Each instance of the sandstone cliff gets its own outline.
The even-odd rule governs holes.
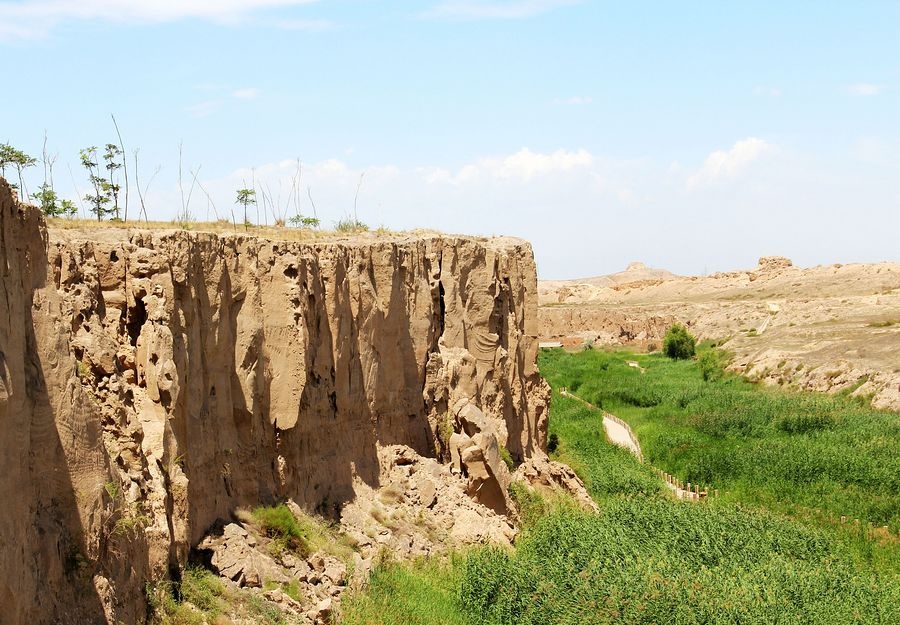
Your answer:
[[[521,240],[420,236],[305,243],[177,230],[47,229],[36,209],[17,205],[5,182],[0,180],[0,497],[8,508],[0,518],[0,623],[138,622],[144,617],[143,583],[175,574],[210,526],[239,507],[290,498],[309,510],[333,516],[354,497],[354,484],[378,486],[380,448],[404,444],[420,454],[448,461],[461,455],[470,495],[501,511],[506,503],[494,485],[510,479],[496,449],[502,445],[519,461],[543,455],[548,393],[537,371],[536,273],[530,246]]]

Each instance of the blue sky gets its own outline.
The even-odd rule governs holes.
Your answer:
[[[0,139],[38,156],[46,129],[57,190],[73,198],[86,192],[87,180],[77,161],[78,148],[116,141],[109,113],[115,113],[129,154],[138,147],[144,182],[161,166],[147,199],[152,219],[171,219],[181,206],[177,178],[180,143],[186,180],[194,171],[217,210],[196,190],[190,209],[201,220],[230,212],[236,189],[254,179],[284,211],[298,157],[303,162],[301,187],[311,193],[326,226],[351,213],[359,180],[358,214],[368,225],[402,229],[429,227],[449,232],[516,235],[532,240],[542,278],[577,277],[617,271],[633,259],[687,274],[753,266],[759,255],[783,253],[802,265],[900,259],[900,2],[613,2],[566,0],[433,0],[386,2],[359,0],[0,0],[0,63],[6,91],[0,103]],[[43,173],[33,170],[27,186],[37,188]],[[313,212],[306,196],[300,210]]]

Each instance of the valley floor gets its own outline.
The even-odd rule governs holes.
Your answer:
[[[895,413],[872,410],[856,399],[762,388],[717,369],[703,376],[696,362],[673,362],[660,356],[589,350],[576,354],[555,350],[541,353],[541,371],[554,388],[549,431],[559,443],[554,456],[575,468],[600,508],[599,514],[586,513],[561,500],[517,487],[514,494],[523,511],[524,529],[513,549],[483,547],[413,564],[383,564],[374,571],[368,588],[345,602],[343,622],[350,623],[794,623],[900,623],[900,507],[900,423]],[[721,490],[723,496],[698,503],[676,502],[650,467],[607,440],[598,411],[557,391],[561,388],[623,417],[636,432],[649,462],[685,481],[699,482]],[[627,362],[637,361],[646,374]]]

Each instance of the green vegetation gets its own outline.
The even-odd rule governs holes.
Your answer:
[[[294,227],[305,229],[315,229],[319,227],[320,221],[317,217],[307,216],[298,213],[287,220]]]
[[[200,625],[221,615],[226,607],[224,599],[225,588],[219,577],[202,568],[190,566],[183,573],[181,583],[177,585],[167,582],[147,586],[147,594],[151,611],[150,620],[151,625]],[[181,599],[176,600],[176,590]]]
[[[799,504],[825,507],[833,512],[879,523],[897,522],[900,511],[900,422],[895,414],[867,408],[854,399],[820,394],[791,392],[775,388],[761,388],[733,375],[705,384],[698,362],[673,362],[663,358],[625,353],[591,352],[572,355],[556,352],[544,355],[542,366],[552,383],[564,384],[583,398],[625,418],[635,430],[651,463],[691,482],[715,483],[724,489],[739,489],[749,496],[752,491],[765,491],[763,504],[786,498]],[[636,358],[647,371],[643,376],[625,362]]]
[[[541,368],[553,386],[566,386],[577,395],[624,418],[634,428],[648,462],[679,477],[684,482],[701,483],[728,493],[727,499],[773,510],[832,530],[836,538],[854,545],[859,558],[881,569],[900,568],[900,550],[896,534],[900,527],[900,425],[897,414],[875,410],[852,398],[760,387],[707,365],[707,381],[702,380],[704,368],[695,361],[674,361],[654,355],[637,355],[626,352],[586,352],[568,355],[560,350],[542,354]],[[625,363],[637,359],[646,370],[644,375]],[[867,522],[889,528],[874,530],[875,537],[867,536]],[[555,399],[553,417],[560,415],[560,403]],[[560,430],[562,446],[571,445]],[[551,418],[551,430],[562,427]],[[840,516],[848,517],[846,525],[841,524]],[[700,361],[706,359],[701,348]]]
[[[649,467],[639,464],[628,452],[605,442],[599,412],[573,399],[554,394],[549,429],[559,443],[554,456],[575,468],[602,509],[598,515],[548,501],[520,484],[510,488],[525,526],[514,550],[486,546],[439,561],[381,565],[373,574],[371,587],[347,601],[346,623],[476,623],[480,624],[577,623],[760,623],[892,623],[900,620],[900,574],[889,548],[861,532],[829,525],[808,514],[785,519],[789,505],[774,505],[774,511],[749,508],[735,496],[693,503],[672,500]],[[797,395],[760,389],[722,373],[720,358],[707,357],[706,382],[697,363],[592,350],[573,355],[560,350],[542,353],[541,368],[554,387],[564,386],[618,414],[618,408],[639,416],[671,401],[681,414],[701,396],[705,402],[720,392],[749,393],[731,398],[730,411],[756,410],[756,393],[781,407],[800,401],[800,413],[775,420],[765,428],[771,440],[822,435],[819,422],[803,420],[812,408],[802,402],[833,402],[850,412],[841,416],[841,428],[864,408],[841,398]],[[879,445],[857,433],[851,442],[869,452]],[[699,411],[680,427],[698,427],[703,413]],[[639,358],[647,374],[625,364]],[[763,497],[747,497],[752,503],[780,502]],[[882,431],[896,449],[896,432]],[[734,456],[744,453],[740,445],[729,448]],[[681,430],[680,445],[692,445]],[[794,447],[775,447],[781,453],[792,453]],[[674,374],[671,389],[663,379]],[[888,415],[871,411],[884,422]]]
[[[724,375],[722,359],[719,352],[713,349],[706,349],[701,351],[697,358],[697,363],[703,380],[708,382],[720,379]]]
[[[823,535],[768,515],[727,505],[699,505],[655,499],[616,498],[606,502],[600,515],[563,508],[537,522],[525,535],[514,552],[488,547],[475,552],[466,560],[458,596],[471,622],[488,624],[599,623],[890,623],[900,616],[900,584],[882,584],[876,576],[860,574]]]
[[[457,592],[464,572],[465,556],[458,554],[445,561],[435,559],[422,560],[412,564],[383,563],[372,572],[366,592],[352,594],[343,601],[342,609],[343,613],[342,623],[346,625],[464,625],[472,622],[461,605]]]
[[[37,162],[35,158],[18,149],[7,143],[0,144],[0,173],[5,179],[6,173],[6,168],[12,166],[16,171],[20,183],[11,185],[18,190],[27,197],[24,187],[23,173],[24,169],[34,166]]]
[[[599,501],[614,495],[626,495],[661,496],[664,488],[662,483],[649,467],[638,463],[627,450],[608,443],[602,427],[600,414],[575,399],[554,393],[551,406],[550,435],[556,435],[559,442],[555,458],[571,466],[584,481],[591,495]],[[581,352],[587,355],[599,352]]]
[[[334,227],[337,232],[353,233],[366,232],[369,230],[369,226],[363,222],[355,218],[348,217],[335,222]]]
[[[38,204],[45,216],[50,217],[60,217],[73,216],[77,213],[77,209],[75,205],[71,200],[59,198],[57,194],[49,184],[45,183],[38,188],[38,193],[32,194],[32,197]]]
[[[669,328],[666,333],[664,338],[663,351],[667,357],[677,360],[692,358],[695,354],[696,339],[687,330],[684,326],[676,323]]]
[[[256,189],[243,188],[236,191],[236,198],[235,203],[241,205],[243,208],[243,222],[246,230],[250,224],[248,213],[248,207],[257,205]]]
[[[310,528],[300,522],[286,505],[281,504],[273,507],[258,507],[254,509],[252,514],[254,522],[258,525],[265,535],[272,539],[268,549],[277,557],[286,552],[291,552],[306,556],[311,552],[308,541]]]
[[[149,625],[205,625],[209,623],[231,623],[233,617],[244,622],[252,622],[261,625],[284,625],[289,622],[281,610],[252,591],[226,587],[219,577],[201,567],[189,566],[183,573],[180,583],[164,582],[147,585],[146,592],[150,608]]]
[[[256,507],[248,519],[241,519],[256,525],[260,532],[272,540],[267,547],[273,556],[280,557],[284,554],[290,552],[304,557],[314,552],[322,551],[344,560],[348,565],[352,562],[353,548],[351,544],[352,540],[321,520],[307,515],[296,516],[285,504],[269,507]]]

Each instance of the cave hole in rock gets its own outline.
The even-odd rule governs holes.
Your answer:
[[[285,268],[283,273],[287,278],[292,279],[296,279],[299,274],[298,269],[294,265],[290,265]]]
[[[120,259],[119,258],[115,250],[111,250],[109,257],[110,262],[116,262]]]
[[[126,328],[131,346],[136,346],[139,335],[143,326],[146,322],[148,317],[146,307],[142,298],[136,298],[134,306],[128,308]]]

